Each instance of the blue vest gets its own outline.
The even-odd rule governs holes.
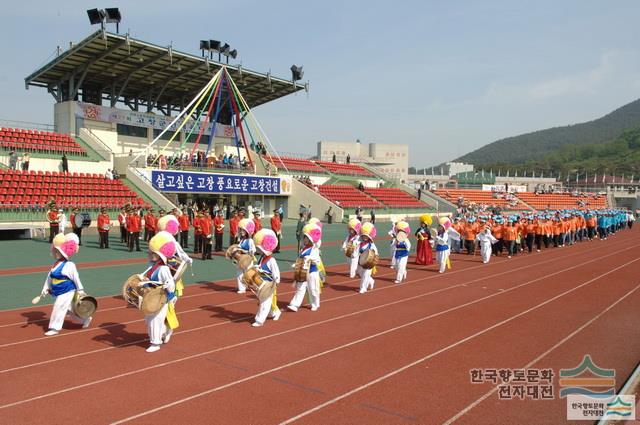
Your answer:
[[[240,246],[239,244],[240,249],[242,249],[248,252],[250,249],[250,244],[249,239],[245,239],[241,241]]]
[[[153,266],[152,267],[145,275],[149,280],[157,282],[159,281],[159,274],[160,268],[164,265],[162,262],[158,262]],[[169,301],[176,297],[175,292],[171,292],[165,289],[167,296],[168,301]]]
[[[305,248],[300,252],[299,257],[302,258],[306,257],[310,255],[313,248],[311,247],[309,248]],[[309,272],[308,270],[309,273],[318,272],[318,269],[316,264],[312,262],[310,265]]]
[[[406,242],[396,242],[395,247],[395,258],[400,259],[398,258],[403,258],[409,256],[409,250],[408,250]]]
[[[67,261],[61,261],[59,265],[52,271],[50,272],[51,284],[51,292],[53,296],[58,296],[66,293],[72,291],[76,291],[76,286],[74,282],[70,280],[68,276],[62,274],[62,270]]]
[[[260,270],[264,272],[261,276],[263,280],[271,282],[273,281],[273,277],[272,272],[269,268],[268,265],[268,257],[264,256],[262,256],[259,262],[259,266]]]

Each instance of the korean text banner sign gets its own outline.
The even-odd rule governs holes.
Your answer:
[[[243,194],[281,195],[290,193],[290,188],[286,187],[287,182],[277,177],[273,177],[249,175],[234,175],[165,170],[151,170],[151,181],[154,188],[160,191],[188,193],[220,193]]]

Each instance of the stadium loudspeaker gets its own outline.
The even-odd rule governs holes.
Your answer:
[[[109,23],[120,23],[121,21],[121,14],[118,8],[105,8],[104,11],[106,15],[106,22]]]
[[[216,51],[220,51],[222,43],[220,41],[214,40],[209,40],[210,48],[212,50]]]
[[[290,69],[292,73],[292,77],[293,81],[296,81],[301,80],[304,74],[303,70],[303,66],[300,66],[292,65]]]
[[[206,40],[201,40],[200,43],[200,50],[210,50],[210,41]]]
[[[237,50],[235,49],[229,52],[229,56],[231,56],[234,60],[237,56]]]
[[[225,55],[229,55],[230,49],[230,45],[227,43],[226,43],[221,47],[220,52],[221,53]]]
[[[87,14],[91,24],[93,25],[102,23],[105,16],[105,12],[96,8],[88,10],[87,9]]]

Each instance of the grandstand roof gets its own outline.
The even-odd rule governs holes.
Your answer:
[[[251,108],[306,88],[303,84],[244,69],[237,65],[226,65],[220,62],[185,53],[132,38],[128,36],[98,30],[25,78],[25,86],[45,87],[60,102],[77,99],[82,92],[82,100],[92,102],[89,97],[98,95],[115,106],[117,102],[122,102],[133,108],[139,106],[155,107],[169,115],[170,111],[162,109],[169,105],[170,110],[178,110],[198,93],[201,89],[222,66],[226,66]]]

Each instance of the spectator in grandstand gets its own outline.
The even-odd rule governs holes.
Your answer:
[[[9,154],[9,165],[10,169],[15,170],[17,169],[18,156],[17,156],[16,152],[12,150]]]
[[[243,157],[242,162],[241,160],[241,164],[242,168],[246,168],[248,166],[248,162],[246,157]]]
[[[29,169],[30,156],[28,152],[25,152],[22,157],[22,163],[21,167],[23,171],[28,171]]]
[[[113,175],[111,169],[107,169],[107,171],[105,173],[105,178],[109,180],[113,180]]]
[[[346,163],[349,164],[350,164],[350,158],[351,160],[350,154],[347,154],[346,159]]]
[[[417,191],[417,199],[419,200],[421,199],[422,189],[420,186]]]
[[[335,152],[332,157],[332,162],[334,163],[338,162],[336,160],[336,157]]]
[[[63,174],[64,173],[68,173],[69,169],[68,168],[68,160],[66,155],[67,154],[63,152],[61,159],[61,165]]]
[[[362,182],[359,182],[358,186],[358,190],[363,191],[364,191],[365,187],[364,189],[364,186]]]
[[[223,166],[227,166],[229,162],[228,161],[228,155],[225,153],[223,157],[222,162]]]
[[[372,208],[370,211],[370,222],[373,224],[375,224],[376,218],[374,209]]]

